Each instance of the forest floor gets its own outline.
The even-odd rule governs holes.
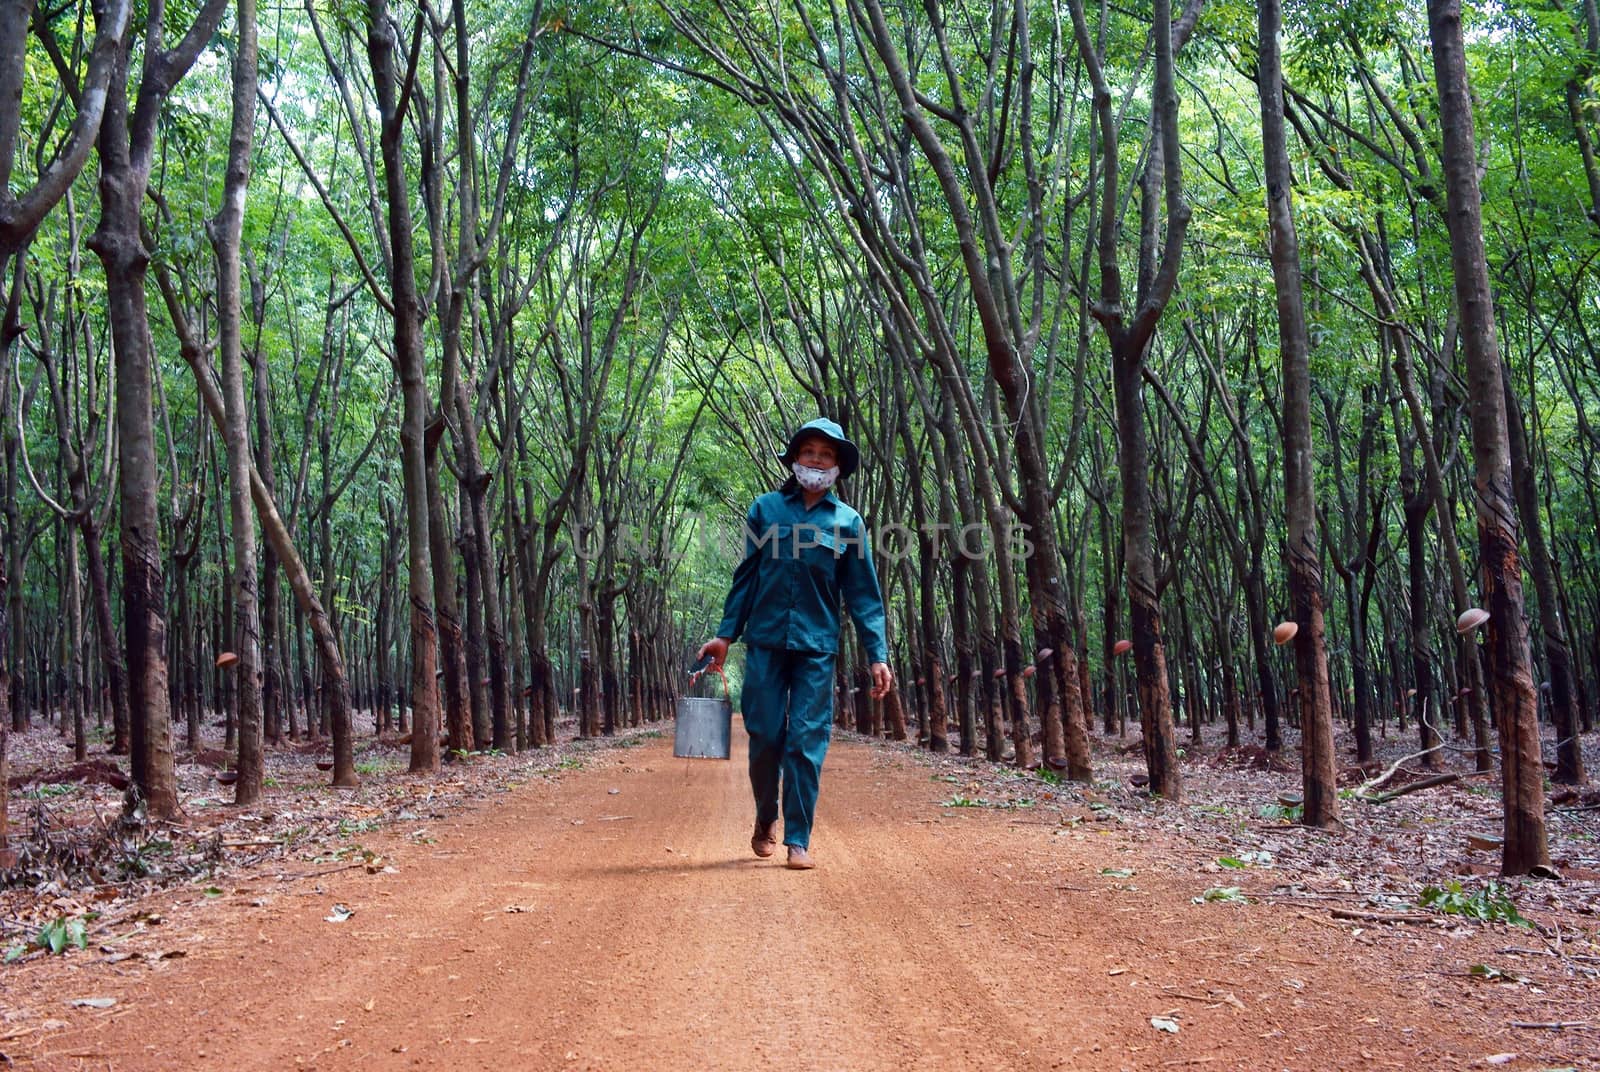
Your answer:
[[[209,752],[179,767],[185,819],[145,830],[119,825],[121,794],[111,786],[34,780],[60,764],[60,740],[42,730],[12,738],[22,790],[13,796],[14,888],[0,891],[0,1015],[0,1066],[22,1069],[735,1069],[1281,1069],[1600,1068],[1600,814],[1584,794],[1551,815],[1552,855],[1564,878],[1490,885],[1496,853],[1471,849],[1465,835],[1499,829],[1492,780],[1473,777],[1376,806],[1344,801],[1348,831],[1336,837],[1289,824],[1277,797],[1298,786],[1298,771],[1271,769],[1260,751],[1189,750],[1184,805],[1153,801],[1128,786],[1143,761],[1124,741],[1098,740],[1094,786],[1060,786],[1006,767],[840,734],[828,758],[812,847],[818,870],[796,873],[750,854],[751,807],[742,763],[672,758],[669,726],[512,757],[473,757],[428,780],[404,775],[405,750],[371,743],[360,752],[361,789],[328,790],[308,751],[273,751],[267,800],[250,810],[224,803]],[[1513,904],[1528,926],[1424,908],[1427,886],[1443,890],[1444,905],[1497,916]],[[28,944],[53,926],[62,954]]]

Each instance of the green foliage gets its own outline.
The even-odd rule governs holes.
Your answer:
[[[1249,903],[1249,898],[1245,895],[1240,887],[1232,886],[1209,888],[1199,895],[1191,899],[1195,904],[1215,903]]]
[[[1258,811],[1258,815],[1264,819],[1294,823],[1300,822],[1303,817],[1304,808],[1303,804],[1287,805],[1275,803],[1262,806]]]
[[[1429,885],[1424,887],[1419,896],[1419,904],[1450,915],[1456,915],[1488,922],[1502,922],[1524,927],[1532,927],[1531,922],[1521,916],[1506,889],[1497,882],[1490,881],[1476,891],[1467,891],[1459,880],[1451,880],[1442,887]]]
[[[33,948],[43,950],[51,954],[62,954],[70,948],[87,949],[86,924],[89,918],[84,916],[70,917],[62,916],[44,925],[36,934],[30,943]]]
[[[1036,801],[1026,797],[1009,800],[992,800],[980,797],[970,797],[964,794],[955,794],[946,800],[941,802],[939,806],[953,808],[993,808],[1005,810],[1032,808]]]

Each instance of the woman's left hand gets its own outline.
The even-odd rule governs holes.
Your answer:
[[[886,663],[878,662],[871,664],[870,668],[873,684],[870,695],[875,699],[880,699],[887,695],[894,683],[894,676],[892,671]]]

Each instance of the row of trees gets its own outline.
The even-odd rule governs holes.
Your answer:
[[[0,251],[6,267],[4,462],[0,728],[55,718],[83,754],[92,721],[105,720],[157,815],[175,810],[172,725],[225,714],[245,802],[259,795],[264,741],[330,734],[336,785],[353,783],[354,711],[410,735],[412,770],[434,770],[447,749],[538,747],[570,709],[584,735],[666,713],[684,648],[713,624],[731,560],[713,531],[769,480],[784,432],[820,410],[861,441],[867,466],[847,494],[876,526],[902,689],[861,726],[915,724],[922,741],[1091,778],[1090,734],[1137,717],[1153,792],[1180,800],[1179,728],[1221,724],[1231,747],[1259,723],[1271,751],[1299,729],[1308,824],[1338,826],[1334,724],[1351,726],[1360,761],[1393,715],[1433,763],[1450,735],[1504,781],[1508,873],[1546,865],[1539,713],[1556,723],[1558,780],[1584,780],[1579,738],[1600,695],[1600,576],[1594,576],[1592,271],[1600,197],[1590,80],[1600,29],[1593,5],[1502,4],[1466,33],[1451,2],[1170,6],[813,4],[489,9],[421,4],[172,9],[2,0],[0,16]]]

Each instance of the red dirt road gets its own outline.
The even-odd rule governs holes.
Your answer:
[[[837,740],[824,773],[812,872],[791,872],[748,851],[752,814],[742,763],[673,760],[667,740],[598,754],[556,782],[530,782],[473,811],[440,820],[403,822],[360,839],[397,868],[389,874],[353,869],[295,880],[267,874],[224,882],[222,897],[192,887],[167,898],[174,921],[141,932],[119,947],[136,953],[184,948],[183,959],[104,961],[90,953],[30,962],[0,974],[8,1014],[0,1047],[20,1069],[697,1069],[1347,1069],[1483,1067],[1488,1055],[1521,1051],[1508,1067],[1539,1067],[1568,1047],[1508,1026],[1538,1012],[1526,989],[1473,982],[1465,971],[1509,939],[1490,930],[1376,929],[1361,935],[1306,907],[1191,903],[1215,878],[1197,873],[1194,860],[1114,823],[1058,827],[1050,814],[940,807],[952,787],[930,779],[929,762],[893,748]],[[71,1007],[81,997],[116,998],[109,1009]],[[336,902],[355,910],[346,922],[326,921]],[[1152,1016],[1172,1018],[1177,1034],[1152,1027]]]

